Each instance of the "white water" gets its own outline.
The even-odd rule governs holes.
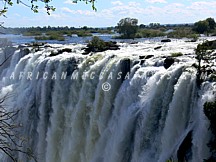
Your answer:
[[[6,101],[9,109],[22,109],[17,120],[23,127],[19,130],[27,141],[23,149],[31,148],[35,154],[39,162],[164,162],[169,159],[178,160],[178,150],[188,133],[192,132],[191,143],[189,161],[200,162],[209,156],[209,150],[207,146],[210,134],[208,130],[209,124],[203,112],[203,103],[214,99],[214,85],[206,82],[199,91],[196,86],[196,70],[191,66],[195,61],[193,53],[197,43],[186,43],[182,41],[175,41],[166,44],[145,41],[147,42],[130,45],[121,43],[121,51],[108,51],[90,56],[82,56],[81,45],[52,45],[52,47],[43,48],[39,51],[25,55],[18,49],[13,56],[1,69],[1,96],[9,92],[14,95]],[[184,56],[178,57],[179,61],[166,70],[163,66],[163,56],[167,56],[174,52],[183,52]],[[74,52],[49,57],[50,51],[65,47],[72,48]],[[151,55],[155,55],[143,63],[134,65],[134,62],[139,61],[139,55]],[[130,72],[127,78],[122,82],[122,78],[118,79],[120,72],[126,72],[130,58]],[[103,91],[102,86],[107,81],[111,86],[110,91]],[[28,161],[26,156],[21,153],[17,155],[21,161]],[[62,72],[67,72],[66,78],[61,78]],[[158,50],[153,49],[160,45],[164,46]],[[43,72],[47,72],[47,77],[43,78]],[[77,73],[77,79],[71,78]],[[19,78],[22,73],[23,77]]]

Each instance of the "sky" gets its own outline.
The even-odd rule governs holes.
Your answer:
[[[52,4],[56,9],[56,11],[47,16],[46,11],[43,7],[41,2],[40,6],[39,13],[34,13],[27,7],[21,4],[14,4],[11,8],[10,6],[7,14],[7,18],[0,17],[0,22],[4,22],[4,26],[9,27],[20,27],[43,26],[58,26],[81,27],[85,26],[92,27],[103,27],[116,26],[120,19],[127,17],[136,18],[138,19],[138,24],[147,24],[151,23],[170,24],[193,23],[200,20],[203,20],[209,17],[216,18],[216,0],[178,0],[180,1],[172,0],[96,0],[95,4],[97,11],[92,10],[91,4],[86,4],[83,2],[73,3],[73,0],[52,0]],[[23,2],[29,3],[29,0],[23,0]],[[4,5],[0,3],[0,8]]]

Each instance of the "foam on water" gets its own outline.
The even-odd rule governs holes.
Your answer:
[[[192,132],[190,150],[184,158],[190,161],[201,161],[209,156],[209,151],[207,146],[210,136],[208,129],[209,124],[203,112],[203,104],[213,99],[215,86],[210,83],[204,83],[201,90],[197,89],[196,82],[196,70],[191,65],[195,63],[194,50],[198,43],[186,43],[181,40],[175,40],[169,43],[152,42],[148,41],[135,44],[120,44],[121,49],[116,51],[108,51],[90,55],[81,55],[83,45],[51,45],[51,47],[42,47],[39,51],[21,55],[21,50],[17,48],[13,56],[1,70],[1,97],[9,92],[14,95],[6,101],[11,109],[21,109],[17,120],[22,126],[19,131],[27,140],[23,149],[31,148],[40,162],[147,162],[164,162],[169,159],[178,160],[179,156],[179,150],[185,138]],[[164,57],[176,52],[181,52],[185,55],[176,58],[179,59],[167,70],[162,66]],[[65,52],[56,56],[49,56],[51,52],[63,48],[72,48],[72,53]],[[111,87],[110,91],[104,91],[102,87],[104,83],[109,83]],[[22,162],[28,159],[25,154],[19,153],[18,157]],[[153,55],[154,56],[141,62],[139,56]],[[158,46],[163,46],[159,49],[154,50]],[[10,161],[7,157],[4,161]]]

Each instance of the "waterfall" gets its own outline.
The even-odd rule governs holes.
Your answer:
[[[188,53],[192,53],[196,43],[187,44],[179,41],[176,48],[176,42],[166,45],[157,53],[150,48],[155,46],[155,43],[140,43],[136,45],[122,44],[120,51],[109,51],[88,55],[82,55],[82,45],[53,45],[35,50],[31,47],[25,47],[26,50],[17,48],[10,51],[8,55],[14,54],[1,69],[0,93],[1,97],[8,94],[14,94],[5,101],[10,110],[20,110],[16,120],[21,126],[18,131],[25,140],[23,149],[31,149],[39,162],[156,162],[165,162],[170,159],[177,161],[183,160],[197,162],[209,157],[210,153],[207,144],[210,138],[209,123],[203,112],[203,104],[214,98],[215,85],[205,81],[200,91],[196,85],[196,69],[191,66],[195,61],[193,55],[180,57],[178,62],[166,70],[163,66],[163,58],[172,51],[181,50]],[[65,46],[73,50],[69,53],[65,52],[55,56],[50,55],[53,50],[65,48]],[[32,161],[24,153],[16,153],[19,161]],[[143,60],[139,60],[139,55],[149,55],[153,53],[153,57]],[[5,157],[5,161],[10,162],[9,158]]]

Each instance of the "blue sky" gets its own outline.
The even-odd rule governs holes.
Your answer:
[[[72,3],[73,0],[53,0],[52,5],[56,6],[56,11],[51,14],[50,16],[46,14],[45,10],[42,6],[37,14],[33,13],[30,9],[23,5],[16,5],[16,4],[12,7],[10,7],[6,18],[1,17],[0,22],[4,22],[4,25],[8,27],[35,26],[69,26],[80,27],[84,26],[99,27],[115,26],[120,19],[127,17],[137,18],[139,20],[139,24],[148,24],[152,22],[155,22],[163,24],[192,23],[210,17],[215,18],[216,14],[216,0],[210,0],[206,1],[202,0],[183,0],[179,1],[173,0],[97,0],[96,4],[97,12],[93,11],[90,4],[86,4],[83,2],[79,2],[76,4]],[[26,0],[26,4],[30,2]]]

